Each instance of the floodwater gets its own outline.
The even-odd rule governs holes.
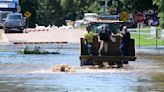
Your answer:
[[[19,48],[11,47],[5,47],[8,48],[13,49],[13,51],[5,51],[3,46],[3,51],[1,45],[0,60],[0,92],[164,92],[164,55],[159,56],[147,55],[138,55],[136,62],[131,62],[123,68],[121,69],[112,68],[108,69],[96,69],[80,68],[79,53],[79,49],[78,45],[70,48],[63,48],[59,50],[61,54],[57,55],[25,55],[19,54],[14,50]],[[62,64],[65,63],[75,67],[76,72],[66,73],[58,73],[52,72],[48,69],[56,64]]]

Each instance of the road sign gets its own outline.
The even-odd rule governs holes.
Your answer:
[[[144,21],[144,17],[142,13],[140,12],[138,12],[135,17],[137,22],[143,22]]]
[[[26,18],[30,18],[31,17],[31,13],[28,11],[27,10],[24,14],[24,15]]]
[[[129,18],[129,13],[125,11],[121,12],[120,16],[120,20],[126,22]]]

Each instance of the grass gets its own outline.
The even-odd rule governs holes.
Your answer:
[[[149,33],[147,34],[141,34],[140,37],[140,46],[156,46],[156,39],[151,37],[151,31],[149,30],[140,30],[141,31],[140,32],[145,33]],[[139,46],[139,34],[132,34],[131,33],[131,38],[135,39],[135,42],[136,46]],[[159,46],[164,45],[164,40],[160,39],[159,38],[159,37],[158,37],[157,41],[157,44],[158,46],[161,45]],[[159,27],[157,27],[158,36],[159,36],[162,35],[161,34],[161,28]],[[138,29],[137,32],[138,33],[139,31]],[[148,28],[147,26],[146,28]]]
[[[156,39],[151,38],[151,35],[145,34],[141,34],[140,37],[140,46],[156,46]],[[139,46],[139,35],[137,34],[131,34],[131,38],[135,39],[135,42],[136,46]],[[164,40],[160,39],[157,39],[157,45],[164,45]]]
[[[150,30],[140,30],[140,32],[149,33],[150,33]],[[139,32],[139,30],[136,31]]]

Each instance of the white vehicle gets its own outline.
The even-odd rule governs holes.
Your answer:
[[[86,13],[85,12],[84,17],[83,21],[84,19],[84,24],[88,24],[89,22],[94,21],[99,19],[98,14],[94,13]]]

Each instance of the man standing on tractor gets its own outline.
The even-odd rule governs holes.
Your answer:
[[[128,31],[126,26],[124,26],[122,30],[122,31],[121,35],[122,39],[120,47],[120,50],[121,56],[127,56],[128,49],[127,48],[127,44],[129,43],[130,37],[130,32]],[[128,61],[124,61],[121,63],[128,64]]]
[[[111,32],[109,30],[109,26],[105,25],[107,26],[103,26],[102,30],[99,34],[100,44],[99,52],[99,56],[103,55],[107,55],[108,54],[108,50],[109,40],[111,36]]]
[[[93,41],[94,35],[92,31],[91,32],[92,29],[90,23],[88,26],[87,24],[86,30],[88,31],[83,34],[85,42],[84,40],[85,45],[86,44],[88,55],[93,55],[93,49],[92,51]]]

